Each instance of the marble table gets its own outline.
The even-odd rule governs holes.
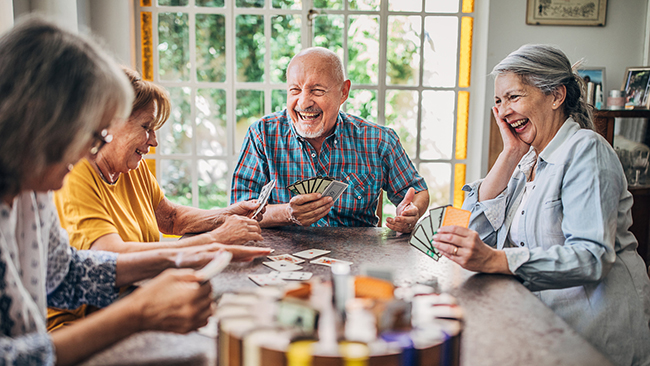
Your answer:
[[[396,284],[424,282],[438,286],[440,290],[455,295],[466,314],[461,346],[461,365],[612,365],[609,361],[574,331],[514,278],[509,276],[477,274],[467,271],[443,257],[437,263],[409,245],[407,236],[398,234],[386,228],[318,228],[284,227],[263,230],[264,241],[253,245],[273,247],[276,254],[292,253],[311,248],[327,249],[332,251],[328,256],[353,262],[351,269],[353,274],[360,274],[364,266],[392,269]],[[88,360],[85,364],[100,365],[129,364],[144,365],[179,364],[216,365],[216,339],[196,332],[186,335],[157,332],[147,332],[132,336]],[[256,287],[247,274],[271,272],[261,258],[248,263],[232,263],[212,284],[217,293]],[[305,262],[303,271],[313,272],[315,276],[329,276],[330,267]]]

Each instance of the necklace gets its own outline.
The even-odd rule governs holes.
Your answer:
[[[110,182],[103,174],[97,163],[94,160],[93,162],[96,167],[100,177],[104,182],[110,185],[114,185],[117,183],[117,179],[115,182]]]

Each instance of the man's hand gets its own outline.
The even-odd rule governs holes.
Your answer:
[[[413,203],[413,199],[415,196],[415,189],[411,187],[408,190],[404,198],[397,207],[395,218],[386,218],[386,226],[395,231],[402,233],[409,233],[412,231],[420,216],[418,208]]]
[[[291,199],[287,207],[289,218],[294,223],[303,226],[308,226],[312,224],[328,214],[334,203],[331,197],[328,196],[324,197],[319,193],[311,193],[307,194],[297,195]]]
[[[227,217],[224,223],[218,228],[209,233],[216,242],[227,244],[242,244],[251,241],[259,241],[263,240],[261,233],[261,229],[258,222],[252,219],[237,215],[233,215]]]

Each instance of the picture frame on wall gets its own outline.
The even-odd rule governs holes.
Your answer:
[[[642,109],[650,109],[650,67],[626,67],[625,77],[621,89],[623,91],[625,99],[625,108]]]
[[[587,26],[604,26],[606,18],[607,0],[527,0],[527,10],[526,23],[530,25],[564,25]]]
[[[602,108],[602,106],[596,106],[597,98],[597,91],[600,90],[603,100],[601,100],[601,104],[602,103],[605,98],[606,94],[605,81],[606,80],[605,73],[605,67],[582,67],[577,70],[578,75],[584,80],[586,88],[587,96],[587,100],[588,104],[598,107]]]

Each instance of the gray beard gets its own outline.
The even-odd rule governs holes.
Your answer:
[[[298,123],[294,123],[294,125],[295,129],[300,136],[307,139],[312,139],[320,137],[324,132],[324,125],[321,125],[320,129],[316,131],[311,132],[305,131],[302,129]]]

